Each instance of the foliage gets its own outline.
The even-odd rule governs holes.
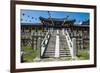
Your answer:
[[[85,60],[89,59],[89,52],[86,50],[78,50],[78,52],[77,57],[81,60]]]
[[[33,50],[31,46],[27,45],[26,46],[22,45],[21,48],[21,50],[25,52],[30,51],[32,51]]]
[[[24,53],[22,57],[24,63],[25,62],[32,62],[33,60],[34,58],[35,60],[36,55],[36,51],[33,50],[31,46],[27,45],[25,46],[21,46],[21,49]]]
[[[23,58],[25,62],[29,62],[33,61],[34,58],[35,60],[36,54],[37,53],[33,52],[30,54],[25,54],[23,57]]]

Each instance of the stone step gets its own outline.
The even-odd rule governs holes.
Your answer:
[[[60,47],[59,45],[60,49],[60,54],[59,52],[60,56],[61,57],[71,57],[70,51],[68,47],[67,40],[66,42],[66,38],[61,32],[59,35],[59,39],[60,45],[59,43]],[[55,55],[55,51],[56,37],[56,33],[52,33],[54,34],[51,34],[51,37],[48,44],[47,48],[45,52],[44,57],[54,57]],[[67,49],[64,49],[65,48]]]
[[[60,51],[71,51],[68,49],[60,49]]]
[[[71,50],[60,50],[60,52],[69,52]],[[54,50],[47,50],[48,52],[52,51],[56,51]]]
[[[45,53],[52,53],[53,52],[54,53],[56,51],[45,51]]]
[[[55,51],[55,49],[47,49],[49,50],[45,50],[48,51]]]
[[[45,52],[45,54],[56,54],[53,52]]]
[[[70,51],[60,51],[60,53],[70,53]],[[56,53],[53,51],[47,51],[44,53]]]
[[[70,53],[60,53],[60,55],[70,55]]]
[[[44,57],[54,57],[54,54],[45,54]]]
[[[66,42],[66,38],[61,32],[60,34],[60,57],[70,57],[70,55],[71,57],[70,52],[67,41]],[[66,49],[65,50],[65,48],[66,48]]]
[[[70,53],[60,53],[60,55],[70,55]]]
[[[70,51],[60,51],[60,53],[70,53]]]
[[[49,56],[53,55],[54,57],[54,53],[45,53],[45,56],[49,55]]]
[[[71,55],[60,55],[60,57],[71,57]]]
[[[46,50],[48,51],[44,51],[47,52],[55,52],[55,50]]]
[[[60,50],[60,52],[69,52],[71,50]]]
[[[51,35],[47,48],[44,54],[44,57],[54,57],[55,53],[55,45],[56,41],[54,40],[56,40],[56,36],[52,35]]]
[[[53,45],[52,47],[49,47],[46,49],[51,50],[49,49],[54,49]]]
[[[60,52],[60,54],[70,54],[70,52]]]
[[[71,51],[69,49],[63,50],[65,49],[60,49],[60,51]]]

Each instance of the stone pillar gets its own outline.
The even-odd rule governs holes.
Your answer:
[[[73,57],[76,57],[77,53],[76,42],[76,38],[72,38],[73,46]]]
[[[21,62],[24,62],[24,58],[23,57],[24,53],[25,52],[21,51]]]
[[[64,27],[62,30],[63,36],[64,34]]]
[[[41,40],[40,36],[37,40],[37,46],[36,50],[37,48],[36,52],[36,56],[37,60],[40,60],[40,52],[41,44]]]
[[[60,52],[59,47],[59,30],[57,30],[56,39],[55,52],[55,56],[57,59],[60,55],[59,50]]]
[[[34,51],[34,37],[32,35],[32,48]]]

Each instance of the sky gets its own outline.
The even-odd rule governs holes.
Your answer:
[[[39,17],[41,16],[47,18],[49,17],[49,13],[50,13],[51,17],[54,18],[66,18],[66,20],[68,15],[68,19],[74,19],[77,21],[75,23],[77,24],[83,21],[90,19],[90,15],[91,14],[87,13],[79,12],[81,13],[77,12],[67,12],[53,11],[49,11],[49,12],[48,14],[48,11],[43,11],[29,10],[24,10],[22,9],[20,14],[21,18],[19,19],[21,19],[21,23],[40,23]]]

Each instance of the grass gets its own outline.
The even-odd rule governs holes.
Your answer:
[[[85,49],[89,48],[89,44],[84,44],[83,47],[84,45],[84,49]]]
[[[88,60],[89,58],[89,54],[87,50],[78,50],[78,52],[77,56],[79,60]]]
[[[36,51],[33,50],[31,46],[27,45],[25,46],[21,46],[21,50],[27,54],[23,54],[23,62],[32,62],[33,60],[34,58],[35,60],[36,55]]]
[[[32,62],[33,60],[34,58],[35,60],[36,54],[37,53],[33,52],[30,54],[26,54],[23,56],[23,60],[26,62]]]
[[[23,50],[25,52],[33,50],[31,46],[27,45],[25,46],[21,46],[21,50]]]

